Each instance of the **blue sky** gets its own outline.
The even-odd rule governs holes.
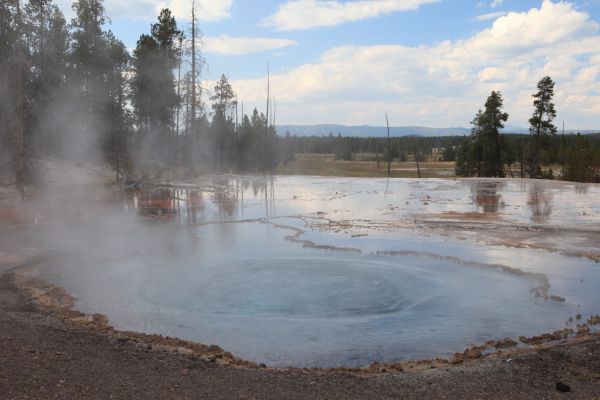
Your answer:
[[[279,122],[304,124],[329,123],[382,125],[383,110],[390,114],[393,125],[466,126],[491,90],[501,90],[505,98],[505,107],[511,116],[508,124],[526,126],[531,109],[531,96],[538,79],[549,73],[556,81],[558,118],[572,129],[600,128],[600,0],[560,1],[497,0],[475,1],[422,0],[197,0],[201,28],[205,37],[204,54],[209,66],[203,75],[208,89],[222,72],[228,74],[239,96],[250,106],[264,107],[266,62],[270,64]],[[109,27],[131,49],[141,33],[147,33],[160,8],[166,6],[174,11],[180,26],[187,26],[191,0],[105,0],[105,6],[112,23]],[[69,0],[57,0],[68,16]]]

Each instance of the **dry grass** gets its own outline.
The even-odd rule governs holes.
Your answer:
[[[379,170],[377,167],[377,162],[357,160],[348,161],[336,160],[333,154],[297,154],[295,163],[279,167],[276,172],[283,175],[305,175],[328,176],[355,177],[386,177],[386,163],[381,162]],[[425,178],[437,178],[454,177],[454,162],[420,162],[421,176]],[[413,178],[417,178],[417,170],[415,162],[392,162],[392,177]]]

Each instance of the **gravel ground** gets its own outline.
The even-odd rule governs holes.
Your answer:
[[[223,366],[192,356],[155,350],[131,341],[124,341],[99,333],[77,330],[52,315],[38,310],[14,284],[12,273],[6,272],[0,278],[0,398],[5,399],[256,399],[448,399],[456,398],[467,399],[600,399],[600,337],[593,337],[572,343],[520,354],[472,362],[464,365],[413,372],[399,372],[370,374],[333,371],[285,370]],[[569,386],[569,394],[556,390],[559,382]]]

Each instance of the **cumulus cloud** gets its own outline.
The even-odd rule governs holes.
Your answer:
[[[169,8],[173,13],[176,18],[184,20],[190,19],[191,7],[191,1],[186,0],[105,0],[104,4],[107,14],[113,18],[117,16],[135,20],[149,21],[155,19],[163,8]],[[230,18],[230,11],[233,4],[233,0],[196,0],[197,18],[201,21],[216,21]],[[71,7],[73,0],[55,0],[55,3],[60,6],[67,18],[73,18],[73,13]]]
[[[206,37],[203,39],[205,52],[228,55],[243,55],[277,49],[290,46],[297,44],[295,41],[286,39],[272,38],[233,37],[226,35],[222,35],[217,37]]]
[[[415,10],[424,4],[436,2],[440,0],[370,0],[350,1],[328,0],[290,0],[279,6],[277,11],[263,21],[263,25],[282,31],[310,29],[312,28],[334,26],[345,23],[380,16],[395,12]]]
[[[526,125],[532,109],[532,94],[539,79],[545,75],[551,75],[557,83],[556,100],[559,118],[567,120],[568,125],[586,128],[597,127],[600,104],[600,38],[598,24],[590,20],[586,13],[577,11],[571,3],[546,1],[540,7],[521,13],[511,13],[497,19],[492,26],[465,39],[414,47],[398,45],[374,46],[344,46],[327,50],[316,63],[303,65],[271,77],[271,89],[278,102],[278,121],[293,123],[335,122],[355,124],[381,124],[383,110],[387,110],[395,124],[416,124],[434,126],[466,126],[492,90],[502,90],[511,125]],[[240,99],[264,109],[265,77],[258,79],[240,80],[232,82]]]

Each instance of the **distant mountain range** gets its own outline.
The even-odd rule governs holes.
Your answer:
[[[364,126],[351,126],[332,124],[319,124],[315,125],[281,125],[277,126],[277,131],[280,136],[285,135],[288,131],[291,135],[302,136],[326,136],[331,133],[335,136],[340,135],[346,137],[382,137],[387,136],[387,128],[383,127],[363,125]],[[420,136],[424,137],[441,136],[458,136],[469,135],[472,131],[468,128],[457,127],[451,128],[435,128],[415,126],[398,126],[394,127],[390,127],[390,135],[395,137],[404,136]],[[506,133],[525,134],[529,132],[528,128],[512,126],[508,126],[502,131]],[[571,131],[568,130],[564,133],[573,133],[580,132],[584,134],[599,132],[591,130]]]
[[[300,136],[328,136],[330,133],[336,136],[339,134],[345,137],[380,137],[387,136],[387,127],[367,126],[368,125],[359,126],[351,126],[332,124],[319,124],[317,125],[283,125],[277,126],[277,133],[282,136],[288,132],[293,135]],[[470,133],[470,129],[464,128],[433,128],[414,126],[399,126],[395,127],[390,127],[390,136],[439,136],[466,135]]]

